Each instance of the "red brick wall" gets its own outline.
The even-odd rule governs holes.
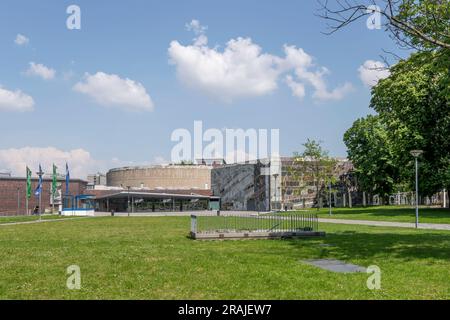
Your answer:
[[[26,187],[26,178],[0,178],[0,215],[25,215],[26,213],[25,207]],[[47,208],[51,208],[50,199],[52,179],[44,179],[42,197],[42,212]],[[69,188],[72,195],[85,194],[87,182],[82,180],[71,180]],[[34,190],[36,189],[38,182],[38,178],[32,178],[32,194],[28,206],[29,210],[32,211],[34,207],[38,205],[39,199],[34,194]],[[65,194],[65,180],[57,180],[62,186],[62,193]],[[19,207],[18,204],[18,194],[19,196]]]

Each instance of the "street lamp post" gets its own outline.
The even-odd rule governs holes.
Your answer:
[[[415,198],[416,206],[415,210],[416,218],[415,225],[416,229],[418,228],[419,220],[419,201],[418,182],[418,157],[423,154],[423,151],[421,150],[413,150],[409,153],[415,158],[415,184],[416,194]]]
[[[280,174],[276,173],[272,176],[274,176],[275,182],[275,198],[274,196],[275,200],[275,205],[277,202],[277,179],[279,175]]]
[[[130,215],[130,186],[127,186],[128,194],[128,198],[127,196],[128,200],[127,204],[127,208],[128,218]]]
[[[332,208],[331,199],[332,189],[331,180],[329,183],[329,214],[331,217],[332,213]]]

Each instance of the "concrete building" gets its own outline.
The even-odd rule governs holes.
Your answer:
[[[126,187],[149,189],[163,189],[167,190],[178,189],[189,189],[210,190],[211,186],[211,173],[212,167],[207,165],[154,165],[152,166],[124,167],[112,169],[106,174],[107,186],[120,187],[128,188]]]
[[[98,172],[100,173],[90,174],[87,177],[88,186],[87,184],[89,190],[95,189],[96,186],[106,186],[107,184],[106,178],[106,174],[102,173]]]
[[[251,163],[224,165],[213,169],[211,178],[212,182],[212,191],[214,196],[220,197],[221,201],[221,209],[226,210],[270,211],[270,175],[264,175],[264,172],[268,167],[260,161]]]
[[[221,198],[221,208],[224,210],[247,210],[266,211],[273,210],[309,208],[317,205],[316,200],[316,188],[310,178],[306,176],[300,178],[292,176],[292,171],[296,169],[300,164],[294,161],[293,157],[282,157],[269,160],[261,160],[245,163],[226,165],[212,169],[211,182],[213,195]],[[351,171],[353,167],[349,161],[345,159],[336,159],[337,161],[335,172],[336,178],[340,177]],[[343,199],[334,194],[334,198],[335,202]]]
[[[27,214],[25,209],[26,189],[26,178],[14,177],[0,177],[0,215],[23,215]],[[43,179],[42,204],[42,212],[51,210],[52,205],[51,188],[52,180],[53,179],[44,177]],[[71,179],[69,187],[72,195],[84,194],[86,191],[87,181],[76,179]],[[36,189],[38,182],[38,178],[34,177],[32,180],[32,194],[28,204],[29,212],[30,214],[34,208],[39,205],[38,197],[34,196],[34,190]],[[59,191],[63,194],[65,194],[65,179],[58,178]],[[55,199],[55,207],[57,211],[60,200]]]

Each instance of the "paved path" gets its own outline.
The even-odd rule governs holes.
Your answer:
[[[87,217],[71,217],[73,218],[69,218],[51,219],[47,219],[28,221],[14,222],[10,222],[0,223],[0,227],[3,226],[10,226],[14,225],[31,224],[48,222],[63,221],[80,219],[89,218]]]
[[[324,223],[373,226],[386,227],[409,228],[415,228],[415,223],[396,222],[365,220],[334,219],[326,218],[319,218],[319,222]],[[197,211],[193,212],[161,212],[139,213],[133,213],[129,216],[136,217],[153,217],[176,216],[190,216],[192,213],[198,216],[205,215],[211,215],[212,211]],[[40,223],[44,222],[65,221],[69,220],[89,218],[90,217],[73,217],[71,218],[51,219],[39,220],[35,221],[13,222],[0,224],[0,226],[27,224]],[[443,224],[421,223],[419,225],[419,229],[438,230],[446,230],[450,231],[450,224]],[[258,212],[240,211],[220,211],[221,216],[228,215],[258,215]],[[94,217],[110,216],[110,212],[96,212]],[[115,213],[115,216],[122,217],[128,216],[128,213]]]
[[[200,216],[207,216],[216,215],[216,211],[209,211],[187,211],[179,212],[181,211],[173,212],[150,212],[130,213],[130,217],[163,217],[170,216],[174,217],[195,215]],[[245,211],[220,211],[220,216],[239,215],[245,215],[245,216],[262,214],[269,213],[267,212]],[[95,212],[95,216],[98,217],[107,216],[111,216],[111,212]],[[124,217],[128,216],[128,213],[124,212],[116,212],[114,216],[120,217]]]
[[[395,222],[384,221],[362,220],[337,219],[319,218],[319,222],[324,223],[346,224],[355,225],[361,225],[374,226],[387,227],[410,228],[415,228],[415,223]],[[198,216],[215,214],[211,211],[195,211],[193,212],[160,212],[138,213],[133,213],[129,216],[140,217],[153,217],[176,216],[190,216],[192,213]],[[419,223],[419,229],[444,230],[450,230],[450,224],[443,224]],[[221,211],[220,216],[235,215],[259,215],[264,214],[263,212],[237,211]],[[110,213],[106,212],[96,212],[95,216],[110,216]],[[128,215],[127,213],[115,213],[116,216],[124,217]]]
[[[395,222],[382,221],[360,220],[336,219],[323,218],[319,218],[319,222],[326,223],[344,224],[359,225],[375,226],[388,227],[411,228],[415,228],[415,223]],[[423,223],[419,223],[419,229],[443,230],[450,230],[450,224],[439,224]]]

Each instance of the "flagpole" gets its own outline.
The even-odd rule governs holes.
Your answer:
[[[27,165],[26,168],[26,184],[25,199],[25,204],[26,214],[24,215],[28,216],[29,214],[29,207],[28,209],[29,203],[29,189],[31,190],[31,184],[29,188],[29,185],[31,182],[31,178],[30,171]]]
[[[39,221],[41,220],[42,210],[42,192],[40,192],[39,195]]]
[[[39,167],[39,172],[37,173],[39,177],[39,187],[38,185],[39,191],[39,221],[41,220],[42,210],[42,198],[43,184],[42,175],[45,173],[43,172],[42,171],[40,164]]]

